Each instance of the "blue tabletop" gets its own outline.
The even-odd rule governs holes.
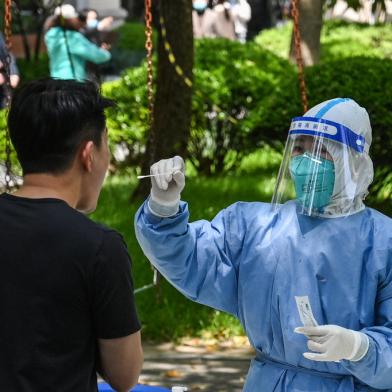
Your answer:
[[[154,386],[150,386],[138,384],[130,391],[133,392],[170,392],[170,390],[166,388]],[[98,388],[99,392],[113,392],[113,389],[106,383],[98,383]]]

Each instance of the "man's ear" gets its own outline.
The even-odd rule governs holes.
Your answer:
[[[82,145],[80,152],[80,155],[81,163],[83,167],[86,171],[91,172],[92,170],[93,161],[94,157],[94,145],[93,141],[87,141],[86,143]]]

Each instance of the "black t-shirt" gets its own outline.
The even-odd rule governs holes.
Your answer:
[[[134,302],[130,260],[125,243],[118,233],[92,221],[59,199],[30,199],[1,194],[0,199],[0,391],[14,392],[57,391],[88,392],[97,390],[96,372],[98,365],[97,340],[123,337],[140,330]]]

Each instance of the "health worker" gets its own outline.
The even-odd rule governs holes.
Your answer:
[[[368,113],[353,100],[338,98],[321,103],[292,121],[272,203],[236,203],[221,211],[211,222],[202,220],[190,223],[187,203],[179,200],[185,184],[184,161],[179,157],[159,161],[151,167],[152,185],[150,196],[138,211],[135,222],[138,239],[147,257],[176,288],[192,300],[232,314],[239,319],[256,353],[251,363],[244,388],[246,392],[314,391],[338,392],[392,390],[392,219],[363,204],[373,177],[373,165],[369,156],[372,134]]]

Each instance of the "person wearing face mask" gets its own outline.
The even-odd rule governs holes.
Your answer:
[[[234,14],[234,8],[228,1],[222,0],[214,0],[214,5],[213,9],[214,17],[213,30],[215,38],[223,38],[231,40],[236,40],[235,26],[235,22],[237,18],[237,10]]]
[[[86,80],[87,76],[86,62],[90,62],[96,64],[101,64],[110,60],[111,55],[106,44],[97,45],[87,39],[80,31],[85,26],[85,18],[77,13],[74,7],[69,4],[65,4],[56,8],[53,16],[46,25],[47,31],[45,35],[45,42],[48,52],[50,63],[50,76],[56,78],[65,79]]]
[[[208,0],[193,0],[192,4],[193,6],[192,17],[194,38],[214,38],[215,36],[213,26],[215,17],[214,13],[208,6]]]
[[[242,43],[246,43],[247,33],[247,25],[251,18],[251,8],[247,0],[239,0],[232,6],[232,10],[234,21],[235,33],[238,41]]]
[[[236,203],[223,210],[211,221],[202,220],[190,223],[187,203],[179,200],[185,184],[184,161],[179,157],[159,161],[151,167],[152,183],[150,195],[135,216],[136,235],[145,255],[168,280],[189,299],[229,313],[239,319],[256,353],[251,363],[244,388],[246,392],[320,391],[367,392],[392,389],[392,219],[364,205],[364,201],[373,178],[373,164],[368,152],[372,141],[372,131],[367,111],[350,98],[336,98],[317,105],[302,116],[292,120],[272,203]]]
[[[95,44],[108,50],[112,47],[108,42],[108,32],[113,22],[113,17],[111,16],[106,17],[101,20],[100,21],[98,12],[95,9],[85,8],[79,14],[85,21],[85,25],[79,30],[87,39]],[[102,81],[102,76],[106,63],[103,65],[88,61],[86,64],[87,79],[94,81],[100,85]]]

